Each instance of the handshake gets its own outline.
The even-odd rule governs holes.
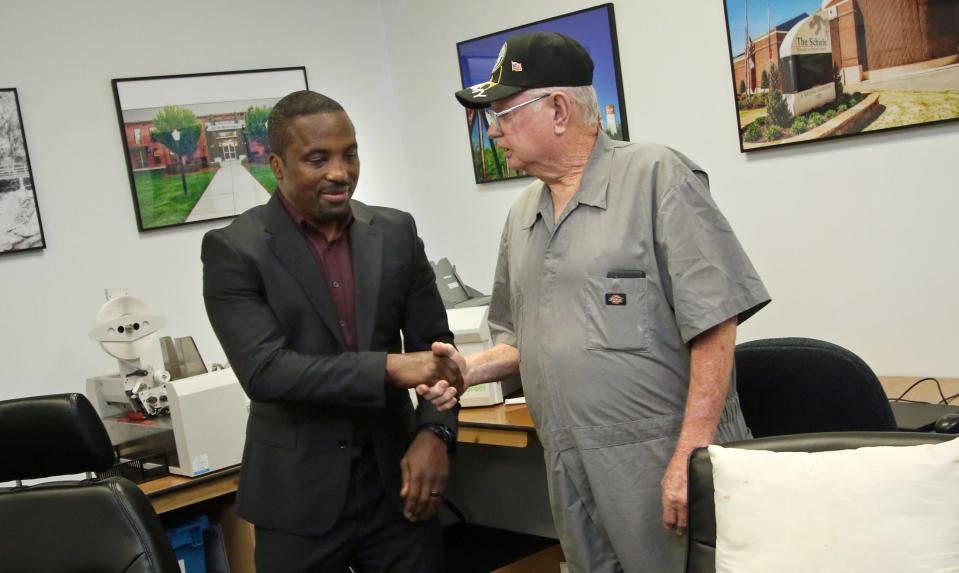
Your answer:
[[[386,368],[388,381],[396,387],[406,389],[415,388],[420,396],[430,401],[441,411],[451,409],[457,402],[456,396],[468,388],[466,360],[453,345],[440,342],[434,342],[430,351],[426,351],[401,354],[387,354]]]

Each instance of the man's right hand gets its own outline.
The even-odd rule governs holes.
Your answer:
[[[453,408],[459,400],[455,397],[469,387],[468,370],[466,360],[453,345],[434,341],[432,348],[433,354],[438,357],[447,357],[457,365],[463,380],[464,384],[457,388],[451,381],[442,380],[432,385],[419,384],[416,388],[417,393],[423,398],[430,401],[438,410],[443,411]]]
[[[386,365],[387,377],[391,384],[400,388],[408,389],[423,385],[430,387],[442,380],[458,391],[463,391],[463,376],[457,363],[449,356],[442,354],[437,354],[432,351],[423,351],[403,354],[388,354]]]

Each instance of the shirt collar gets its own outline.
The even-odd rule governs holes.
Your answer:
[[[274,193],[278,196],[281,204],[298,228],[306,232],[319,234],[325,238],[321,230],[306,217],[293,203],[286,199],[282,192],[277,188]],[[350,208],[345,219],[341,220],[337,230],[337,234],[334,240],[342,237],[355,219]]]
[[[584,204],[603,209],[607,208],[607,191],[608,187],[612,145],[612,140],[600,129],[587,163],[579,188],[571,200],[580,204]],[[531,201],[524,212],[521,222],[521,228],[529,228],[533,226],[538,215],[546,216],[549,205],[550,199],[546,184],[540,181],[539,185],[540,189],[535,204]]]

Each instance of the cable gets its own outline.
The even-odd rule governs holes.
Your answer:
[[[959,398],[959,393],[949,396],[944,398],[942,403],[948,405],[950,401],[954,399]]]
[[[943,391],[941,384],[937,378],[927,377],[918,380],[912,384],[896,398],[892,401],[908,401],[903,399],[910,391],[923,382],[928,381],[933,381],[936,383],[939,394],[942,400],[940,403],[949,403]],[[959,397],[959,393],[957,395],[949,398]]]

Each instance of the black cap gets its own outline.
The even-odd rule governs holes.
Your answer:
[[[586,50],[576,40],[561,34],[549,32],[538,32],[518,35],[508,38],[501,49],[488,81],[460,90],[455,94],[460,103],[469,108],[482,108],[527,89],[560,86],[584,86],[592,84],[593,62]]]

